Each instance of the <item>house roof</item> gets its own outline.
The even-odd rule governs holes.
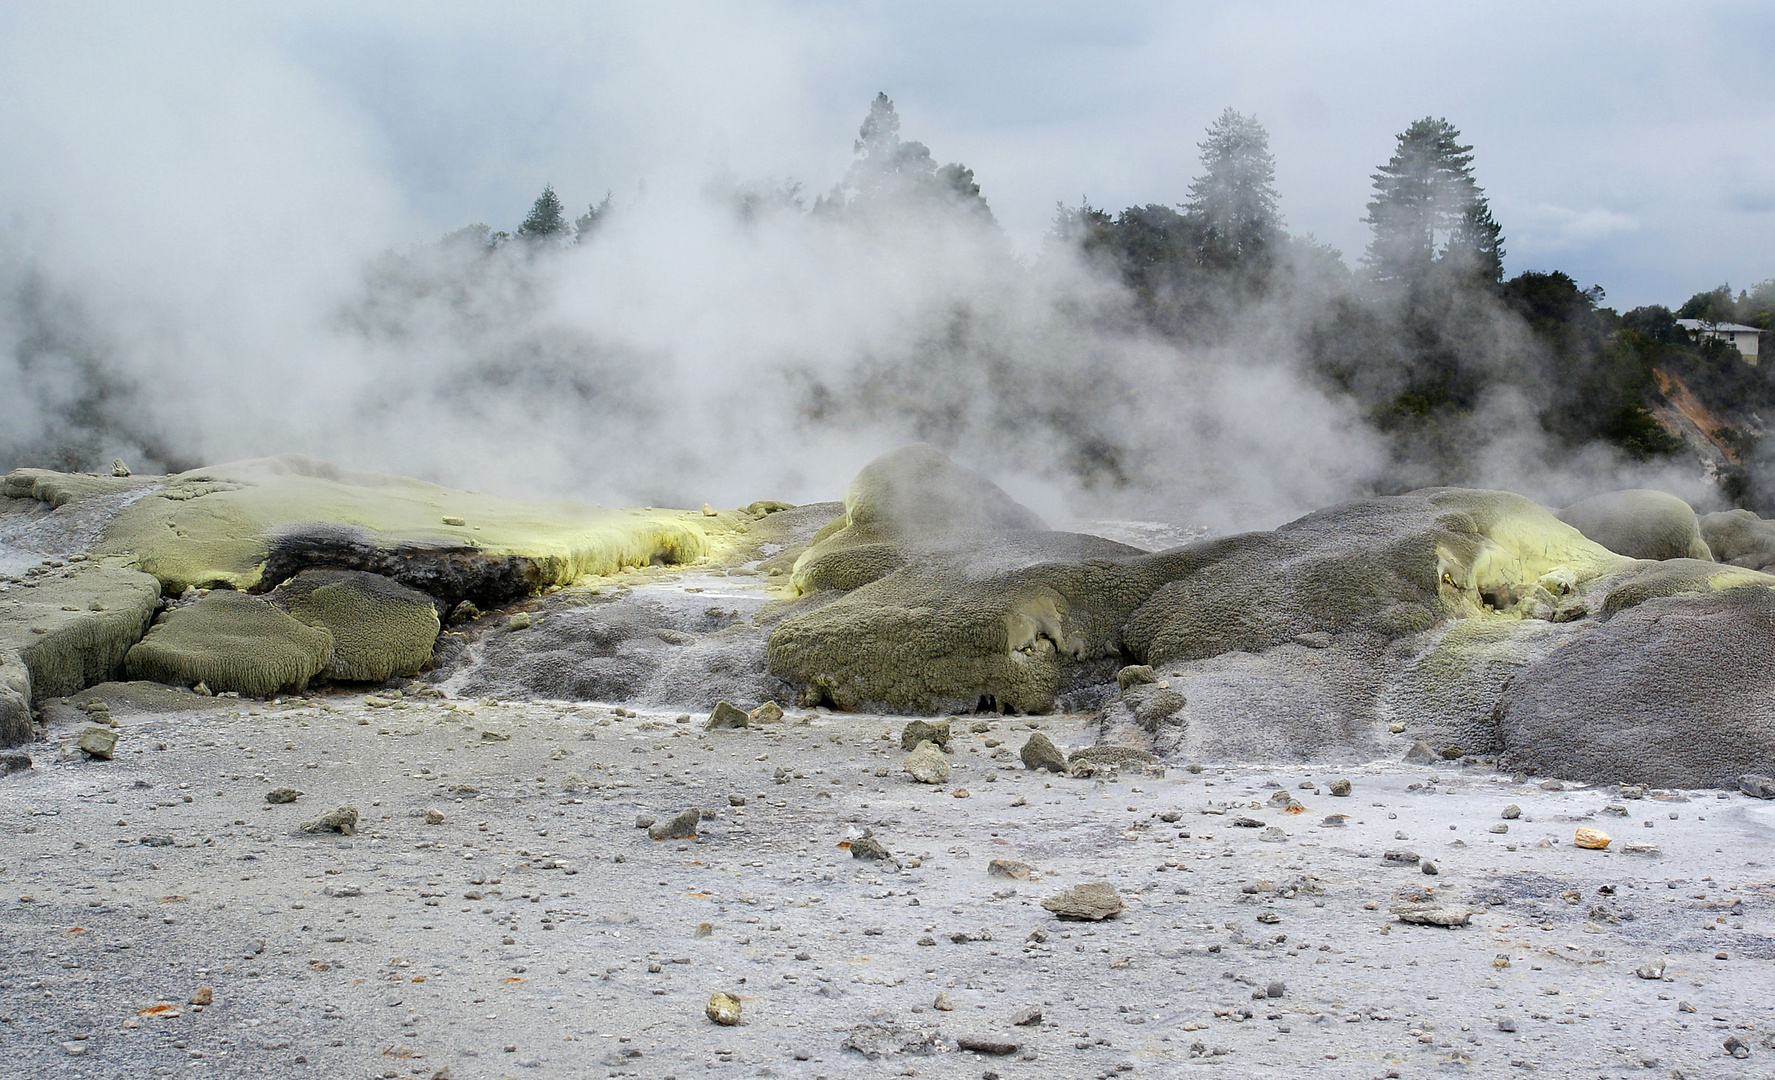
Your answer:
[[[1761,333],[1760,328],[1742,324],[1709,321],[1696,319],[1682,318],[1676,320],[1677,324],[1690,331],[1705,330],[1712,332],[1752,333]]]

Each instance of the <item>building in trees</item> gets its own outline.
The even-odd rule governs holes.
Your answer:
[[[1757,327],[1733,322],[1718,322],[1701,318],[1677,318],[1675,323],[1701,340],[1715,340],[1736,348],[1746,362],[1754,366],[1759,363],[1759,343],[1761,331]]]

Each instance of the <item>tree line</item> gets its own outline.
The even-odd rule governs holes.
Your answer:
[[[1228,108],[1210,125],[1200,146],[1200,169],[1178,203],[1148,203],[1112,212],[1089,203],[1058,204],[1048,242],[1075,250],[1126,285],[1142,329],[1185,346],[1224,344],[1252,319],[1271,319],[1285,330],[1304,374],[1329,394],[1349,399],[1389,441],[1398,463],[1395,486],[1462,480],[1493,401],[1506,392],[1530,411],[1547,439],[1571,448],[1601,441],[1629,458],[1646,459],[1681,452],[1685,441],[1658,417],[1662,395],[1675,379],[1722,420],[1710,437],[1722,450],[1727,490],[1744,502],[1769,505],[1750,478],[1764,411],[1775,406],[1774,365],[1750,366],[1729,345],[1685,332],[1677,318],[1739,322],[1775,330],[1775,280],[1734,295],[1725,286],[1694,296],[1674,311],[1658,305],[1619,312],[1605,305],[1605,291],[1557,270],[1526,271],[1505,278],[1505,233],[1476,177],[1475,150],[1447,118],[1423,117],[1399,132],[1390,158],[1376,167],[1364,216],[1371,238],[1354,268],[1338,250],[1287,230],[1267,131],[1256,118]],[[939,164],[926,144],[901,138],[901,120],[885,92],[874,99],[857,135],[852,164],[837,185],[808,204],[795,183],[736,186],[723,193],[742,220],[778,210],[836,219],[887,219],[916,210],[995,230],[993,215],[972,170],[959,163]],[[560,247],[588,241],[614,210],[609,195],[572,222],[551,184],[511,235],[476,225],[447,237],[491,251],[510,243]]]

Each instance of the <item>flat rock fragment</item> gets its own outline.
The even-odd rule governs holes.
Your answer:
[[[1110,884],[1103,882],[1090,882],[1077,885],[1043,900],[1042,906],[1063,920],[1088,921],[1100,921],[1114,916],[1124,910],[1125,904],[1117,890]]]

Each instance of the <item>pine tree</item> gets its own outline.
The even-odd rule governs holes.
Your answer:
[[[518,236],[536,241],[557,238],[569,228],[563,206],[549,183],[535,201],[529,214],[518,229]]]
[[[816,204],[815,211],[824,212],[853,208],[868,211],[899,205],[934,201],[952,205],[992,221],[991,213],[971,170],[956,162],[938,168],[929,148],[920,142],[900,139],[900,120],[891,99],[883,92],[876,96],[854,142],[855,158],[843,181],[831,193]]]
[[[1397,137],[1398,145],[1391,159],[1373,175],[1375,197],[1364,220],[1372,226],[1374,235],[1364,259],[1376,281],[1395,284],[1423,283],[1440,263],[1494,284],[1502,278],[1502,229],[1491,215],[1487,200],[1472,176],[1472,146],[1460,143],[1460,132],[1445,119],[1427,117],[1412,124]]]
[[[1207,139],[1199,145],[1204,173],[1191,183],[1184,210],[1195,236],[1198,262],[1207,267],[1220,270],[1243,269],[1258,275],[1267,271],[1282,233],[1274,182],[1274,160],[1268,149],[1267,131],[1254,119],[1228,108],[1208,130]]]

